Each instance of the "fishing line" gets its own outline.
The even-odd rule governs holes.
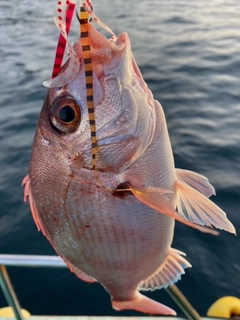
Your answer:
[[[112,189],[107,187],[102,184],[98,177],[97,168],[97,154],[98,150],[96,134],[96,126],[93,96],[93,74],[91,48],[88,30],[89,23],[93,21],[103,28],[106,31],[111,34],[111,41],[116,41],[117,37],[109,27],[107,26],[94,14],[92,5],[90,0],[69,0],[65,1],[58,1],[54,13],[54,21],[60,33],[57,45],[51,79],[43,83],[43,85],[49,88],[58,87],[62,87],[68,84],[75,79],[81,66],[79,58],[73,46],[69,41],[68,36],[76,3],[79,2],[80,11],[79,15],[76,10],[77,17],[80,24],[80,33],[83,61],[83,66],[85,70],[85,78],[86,96],[91,139],[92,168],[93,168],[94,175],[100,186],[112,193],[114,192],[129,191],[133,190],[130,188],[120,188]],[[68,61],[68,65],[65,70],[61,71],[62,64],[65,50],[66,50],[69,57]]]
[[[90,128],[92,152],[92,165],[95,177],[97,178],[96,163],[97,146],[96,133],[96,126],[94,109],[93,96],[93,81],[92,60],[91,51],[89,38],[88,27],[88,18],[89,16],[87,11],[81,5],[80,12],[78,18],[80,25],[80,33],[82,50],[83,60],[85,72],[85,77],[86,95],[88,112],[88,116]]]
[[[96,166],[97,166],[97,154],[98,150],[96,134],[96,124],[94,108],[93,95],[93,78],[92,59],[90,43],[88,29],[89,22],[90,22],[88,13],[83,6],[81,6],[79,15],[76,11],[78,20],[80,24],[80,32],[83,60],[85,72],[85,77],[86,93],[88,114],[89,124],[90,126],[91,142],[92,164],[94,175],[100,185],[106,190],[110,192],[133,191],[129,188],[112,189],[103,185],[99,179]]]

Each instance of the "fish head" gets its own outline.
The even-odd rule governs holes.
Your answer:
[[[120,173],[140,156],[150,143],[154,132],[155,123],[154,118],[154,104],[152,94],[143,79],[131,51],[130,39],[126,33],[119,34],[116,41],[107,39],[93,27],[89,24],[89,35],[91,48],[92,70],[93,103],[96,127],[96,133],[97,147],[96,161],[98,170],[103,172]],[[68,84],[63,86],[49,89],[41,111],[34,140],[30,167],[36,167],[36,161],[41,162],[41,166],[45,166],[46,162],[50,162],[59,167],[60,172],[69,173],[73,167],[77,170],[84,169],[92,170],[91,120],[89,122],[89,113],[86,92],[86,74],[83,61],[81,38],[74,45],[74,49],[79,58],[81,67],[75,79]],[[68,68],[67,61],[59,74]]]

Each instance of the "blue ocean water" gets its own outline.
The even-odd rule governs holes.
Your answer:
[[[132,0],[130,6],[128,1],[94,0],[93,5],[97,15],[118,34],[126,30],[131,38],[132,50],[145,80],[156,98],[164,108],[177,167],[193,170],[207,176],[216,189],[217,196],[213,199],[226,213],[239,233],[240,225],[240,79],[240,2],[236,0],[202,0],[192,1],[182,0],[142,1]],[[32,219],[28,205],[23,203],[23,190],[20,186],[23,178],[27,173],[32,141],[36,123],[46,92],[41,83],[50,77],[58,32],[52,20],[55,1],[12,0],[0,2],[0,82],[1,86],[0,105],[0,241],[0,253],[23,254],[55,254],[44,237],[37,231]],[[178,286],[202,316],[217,298],[227,295],[240,296],[240,263],[239,238],[221,231],[219,238],[210,236],[177,224],[173,246],[185,252],[193,268],[187,270]],[[120,315],[111,309],[108,295],[99,284],[85,284],[66,270],[8,268],[21,305],[33,314],[61,314]],[[162,289],[148,295],[178,310]],[[7,305],[3,296],[0,292],[0,307]],[[72,40],[76,39],[78,28],[73,26]],[[135,312],[124,312],[123,315],[133,315]]]

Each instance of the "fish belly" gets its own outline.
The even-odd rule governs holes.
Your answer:
[[[39,192],[36,203],[37,211],[48,238],[59,254],[68,262],[76,268],[91,276],[101,283],[114,298],[120,300],[130,298],[140,282],[147,278],[157,270],[168,253],[171,245],[173,234],[174,220],[153,210],[141,203],[130,192],[120,196],[114,195],[100,187],[92,186],[72,179],[68,186],[64,201],[57,199],[55,205],[55,211],[50,211],[46,200]],[[56,194],[59,192],[55,189]]]

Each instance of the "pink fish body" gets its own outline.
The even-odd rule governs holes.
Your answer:
[[[171,248],[175,219],[207,233],[209,229],[202,226],[216,227],[234,233],[235,229],[221,209],[207,198],[214,193],[214,189],[205,177],[190,171],[175,169],[172,151],[163,110],[159,102],[154,100],[151,92],[144,81],[132,55],[129,38],[126,33],[120,34],[115,42],[104,37],[93,27],[89,26],[93,64],[93,87],[98,149],[97,156],[97,180],[92,169],[90,132],[85,87],[85,75],[82,60],[80,40],[75,43],[74,48],[78,55],[80,63],[80,69],[75,79],[67,85],[49,89],[39,117],[33,144],[28,176],[24,180],[25,186],[25,197],[29,195],[31,209],[35,222],[71,270],[81,279],[88,282],[99,281],[111,295],[112,305],[116,310],[133,309],[146,313],[159,314],[176,314],[173,310],[140,294],[138,290],[152,290],[165,287],[179,280],[185,269],[191,266],[184,257],[183,253]],[[119,189],[124,191],[113,191]]]

